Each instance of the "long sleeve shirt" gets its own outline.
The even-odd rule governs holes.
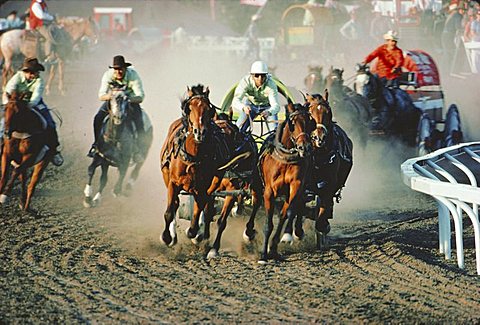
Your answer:
[[[386,79],[391,80],[396,78],[400,76],[401,72],[400,68],[404,65],[404,60],[403,53],[401,49],[397,47],[389,51],[386,44],[380,46],[367,56],[363,62],[368,63],[377,58],[378,60],[375,71],[377,75],[381,78],[385,77]],[[396,72],[392,71],[397,68]]]
[[[269,106],[268,112],[271,115],[278,113],[280,108],[278,97],[278,89],[276,84],[268,73],[266,81],[259,87],[256,87],[253,77],[249,74],[242,78],[235,89],[234,96],[232,102],[232,108],[239,113],[246,105],[246,100],[256,106]]]
[[[13,90],[20,94],[31,93],[30,98],[26,98],[28,102],[30,107],[35,107],[39,104],[42,99],[43,93],[45,88],[43,79],[39,77],[29,81],[25,78],[25,73],[19,70],[7,83],[4,94],[3,98],[3,102],[6,103],[8,99],[5,94],[12,94]]]
[[[42,7],[40,3],[36,2],[32,4],[31,8],[31,12],[39,19],[47,21],[52,21],[54,20],[54,16],[49,13],[48,12],[47,10]]]
[[[114,79],[114,70],[112,69],[107,70],[103,75],[101,82],[101,85],[99,89],[98,96],[99,98],[108,93],[110,89],[110,82],[114,81],[122,85],[126,85],[126,93],[128,97],[136,96],[141,98],[143,102],[145,95],[142,83],[138,73],[132,68],[127,68],[124,78],[121,80]]]

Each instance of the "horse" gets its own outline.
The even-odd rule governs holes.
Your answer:
[[[310,154],[312,150],[310,135],[315,128],[315,123],[308,112],[308,108],[300,104],[294,104],[289,100],[287,106],[287,119],[277,127],[275,134],[266,139],[262,147],[259,162],[260,173],[264,186],[264,203],[267,216],[265,224],[263,249],[258,264],[266,264],[269,259],[283,259],[278,252],[278,246],[285,221],[293,219],[301,208],[304,187],[311,163]],[[285,195],[285,199],[275,233],[270,244],[270,236],[273,231],[274,202],[276,198]],[[290,229],[284,230],[291,233]]]
[[[230,140],[228,142],[232,156],[236,156],[224,168],[226,172],[219,185],[215,190],[215,196],[224,196],[225,198],[220,215],[217,221],[217,234],[214,242],[208,253],[207,258],[209,259],[218,257],[220,246],[222,233],[226,227],[228,217],[238,196],[243,196],[251,193],[252,201],[252,210],[243,235],[244,242],[250,243],[256,236],[256,232],[254,226],[255,217],[261,205],[262,186],[259,173],[257,166],[258,158],[257,146],[251,134],[245,134],[241,133],[236,125],[228,118],[226,114],[217,114],[214,118],[215,122],[226,136]],[[210,200],[205,209],[205,226],[204,239],[209,238],[210,230],[210,224],[213,220],[214,208],[213,209],[214,198],[210,196]]]
[[[347,133],[355,135],[362,147],[365,147],[368,139],[369,123],[370,123],[372,108],[370,102],[364,97],[358,94],[348,87],[344,85],[343,73],[344,69],[335,68],[331,67],[329,72],[325,79],[325,86],[330,95],[329,101],[334,110],[339,121],[341,121],[346,128]]]
[[[229,151],[220,130],[213,121],[216,111],[209,99],[209,88],[199,84],[187,89],[187,95],[181,104],[183,116],[173,122],[170,126],[160,153],[161,170],[167,191],[167,206],[164,215],[165,227],[159,239],[170,248],[177,243],[176,224],[175,215],[179,205],[179,195],[182,190],[192,195],[194,199],[193,214],[190,225],[186,230],[187,237],[196,243],[202,240],[204,235],[200,233],[200,215],[208,202],[213,191],[218,188],[225,172],[218,169],[229,159]]]
[[[99,35],[99,30],[95,21],[91,18],[60,18],[57,25],[52,28],[52,35],[54,39],[52,46],[55,50],[55,55],[58,62],[50,66],[49,72],[49,76],[46,83],[45,90],[47,95],[50,93],[51,87],[56,71],[58,65],[59,80],[58,87],[59,92],[63,95],[65,94],[64,83],[64,65],[65,61],[69,56],[74,46],[85,36],[92,38],[94,42],[97,42]],[[38,57],[37,46],[38,39],[29,31],[16,29],[5,32],[0,39],[0,57],[3,57],[4,63],[2,74],[2,87],[4,88],[7,82],[14,72],[13,65],[13,60],[15,56],[23,55],[25,57]]]
[[[367,65],[357,65],[357,71],[354,86],[355,92],[367,99],[370,103],[373,109],[378,112],[383,123],[384,131],[387,135],[396,137],[402,140],[411,146],[415,145],[418,126],[422,112],[414,105],[409,95],[402,89],[398,87],[386,87],[376,74],[372,73]]]
[[[312,154],[313,166],[311,173],[310,181],[307,185],[307,195],[317,196],[319,201],[312,213],[306,211],[305,215],[315,221],[315,229],[317,233],[317,248],[321,249],[325,242],[325,237],[329,233],[330,229],[329,219],[333,219],[334,197],[339,203],[341,196],[341,192],[345,184],[353,166],[353,143],[346,133],[337,123],[333,121],[333,115],[328,100],[328,91],[323,96],[319,94],[307,95],[306,100],[309,106],[309,111],[316,124],[316,128],[312,133],[312,141],[314,149]],[[296,237],[303,238],[303,229],[297,229]]]
[[[317,93],[322,92],[325,88],[325,81],[322,74],[323,67],[315,65],[315,66],[308,65],[308,73],[306,77],[304,79],[304,84],[306,88],[306,92],[309,93]]]
[[[5,106],[4,120],[5,132],[1,161],[0,196],[0,204],[6,203],[8,196],[10,196],[14,183],[17,178],[21,180],[22,188],[20,206],[23,211],[31,211],[30,206],[35,189],[43,174],[54,154],[46,145],[47,131],[47,126],[46,122],[40,114],[28,107],[28,102],[24,100],[25,96],[14,91],[9,97],[8,103]],[[33,172],[27,189],[28,176],[27,172],[33,166]]]
[[[129,195],[144,163],[145,159],[141,159],[137,161],[133,161],[134,151],[138,150],[139,155],[144,158],[147,156],[153,139],[153,128],[150,120],[147,114],[143,111],[143,116],[145,133],[141,143],[137,143],[135,135],[133,120],[130,118],[129,109],[129,103],[127,99],[124,87],[112,88],[112,98],[109,102],[109,114],[104,122],[98,143],[98,150],[95,154],[88,168],[88,181],[84,190],[84,206],[88,208],[98,206],[101,201],[103,191],[107,183],[108,177],[108,170],[110,166],[118,168],[119,176],[113,190],[114,197],[122,194]],[[92,183],[96,168],[101,166],[101,173],[99,189],[92,199],[93,192]],[[123,183],[127,173],[130,164],[134,165],[126,186],[125,193],[123,190]]]

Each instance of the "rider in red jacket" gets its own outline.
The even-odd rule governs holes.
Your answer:
[[[384,35],[385,43],[377,48],[365,58],[363,64],[366,64],[377,58],[377,62],[375,71],[379,78],[383,79],[385,86],[398,86],[397,78],[400,77],[402,71],[401,68],[404,62],[404,58],[402,50],[397,47],[398,37],[396,31],[389,31]]]
[[[372,61],[377,57],[377,61],[374,72],[379,78],[385,87],[394,88],[398,88],[399,86],[398,79],[401,75],[404,62],[404,58],[402,50],[397,47],[398,35],[395,31],[390,30],[384,35],[385,43],[377,48],[365,58],[362,64],[364,65]],[[383,133],[386,125],[389,119],[389,113],[388,108],[383,105],[382,107],[378,107],[374,104],[372,104],[373,114],[370,127],[372,132],[379,133]]]
[[[32,31],[36,31],[42,35],[45,39],[45,62],[54,62],[54,57],[52,51],[52,37],[49,28],[52,23],[56,18],[48,12],[47,5],[45,0],[32,0],[30,5],[28,22],[29,20],[29,26]]]

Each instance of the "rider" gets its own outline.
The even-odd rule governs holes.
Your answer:
[[[51,162],[56,166],[60,166],[63,164],[64,160],[59,150],[59,146],[58,135],[56,129],[56,125],[52,117],[48,108],[43,100],[44,82],[42,78],[40,77],[39,72],[45,70],[43,65],[38,62],[37,58],[26,58],[21,68],[8,82],[6,86],[3,98],[4,105],[8,102],[8,95],[15,91],[21,94],[28,94],[30,98],[27,98],[29,107],[37,111],[45,119],[46,125],[46,142],[51,151],[55,152]]]
[[[53,42],[50,25],[55,21],[55,17],[51,15],[48,11],[47,6],[45,0],[32,0],[30,5],[29,24],[29,28],[33,31],[35,31],[45,38],[45,62],[54,62],[54,56],[52,50],[52,44]]]
[[[112,97],[111,90],[113,85],[117,85],[126,86],[126,92],[129,102],[130,113],[135,125],[137,133],[137,146],[142,143],[145,135],[142,110],[140,106],[145,96],[141,79],[137,71],[130,67],[131,63],[125,62],[125,58],[121,55],[118,55],[113,58],[113,63],[103,75],[100,88],[98,94],[99,98],[103,103],[94,118],[94,134],[95,140],[87,155],[89,157],[93,157],[97,151],[97,145],[103,121],[108,114],[108,103]],[[138,161],[143,158],[138,152],[134,156],[134,160]]]
[[[232,105],[233,110],[240,114],[236,123],[242,132],[246,132],[250,125],[250,121],[247,116],[247,113],[252,120],[259,114],[266,118],[271,129],[276,128],[277,115],[280,108],[278,96],[278,88],[272,77],[268,72],[268,68],[266,63],[262,61],[255,61],[251,66],[250,73],[242,78],[239,82],[235,90]]]
[[[375,70],[377,75],[385,87],[394,88],[398,88],[399,84],[398,79],[401,75],[404,62],[404,58],[402,50],[397,47],[398,35],[396,31],[390,30],[383,36],[385,43],[377,48],[366,57],[362,63],[364,65],[370,62],[376,58],[378,59]],[[373,107],[374,111],[374,115],[372,119],[371,129],[375,131],[381,131],[385,125],[387,116],[382,116],[384,112],[380,112],[378,107]]]

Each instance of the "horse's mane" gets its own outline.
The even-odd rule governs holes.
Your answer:
[[[197,84],[188,89],[188,91],[185,97],[181,102],[181,108],[183,112],[187,104],[192,98],[196,96],[200,97],[204,97],[208,99],[209,93],[208,86],[207,88],[202,84]]]

